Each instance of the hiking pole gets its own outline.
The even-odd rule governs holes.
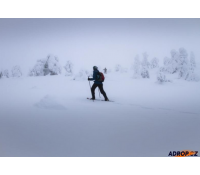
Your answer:
[[[89,81],[90,91],[91,89],[91,93],[92,95],[92,90],[89,79],[88,81]],[[87,77],[89,78],[89,76]],[[94,100],[93,101],[94,103]]]
[[[100,94],[100,90],[98,86],[99,92],[99,96],[101,99]]]

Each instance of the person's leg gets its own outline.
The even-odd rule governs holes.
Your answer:
[[[103,88],[103,84],[98,84],[98,86],[100,90],[100,92],[101,92],[105,99],[106,100],[108,100],[107,96]]]
[[[92,86],[91,90],[92,94],[92,99],[95,99],[95,90],[97,86],[98,85],[94,83]]]

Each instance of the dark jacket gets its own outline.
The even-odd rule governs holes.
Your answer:
[[[94,83],[97,84],[102,84],[102,82],[101,81],[97,81],[97,76],[99,72],[98,70],[94,70],[93,73],[93,78],[89,78],[89,81],[93,81],[94,79]]]

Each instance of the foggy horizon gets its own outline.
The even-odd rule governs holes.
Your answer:
[[[163,58],[166,56],[170,57],[170,51],[173,49],[177,50],[181,47],[184,47],[189,54],[192,50],[196,57],[196,61],[199,62],[198,58],[200,54],[199,48],[200,42],[200,19],[115,19],[76,19],[71,18],[65,19],[41,19],[0,19],[0,54],[1,64],[0,68],[9,69],[18,64],[23,70],[32,68],[38,59],[46,58],[50,54],[58,56],[61,65],[63,66],[67,60],[71,60],[77,69],[83,68],[89,68],[94,65],[101,66],[107,66],[112,69],[118,63],[128,68],[133,62],[134,58],[137,54],[141,56],[145,51],[149,55],[149,59],[156,57],[162,62]]]

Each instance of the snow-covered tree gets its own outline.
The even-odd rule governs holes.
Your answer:
[[[178,64],[179,66],[178,62],[179,64],[179,53],[175,50],[171,50],[171,66],[170,64],[171,68],[170,69],[172,70],[172,74],[177,72],[179,67]]]
[[[180,78],[184,77],[186,75],[187,71],[188,61],[187,59],[188,55],[186,49],[182,48],[180,48],[178,53],[176,50],[172,50],[171,53],[171,60],[169,61],[168,68],[169,72],[174,73],[178,73],[179,77]]]
[[[151,60],[150,64],[150,68],[152,68],[150,69],[157,68],[159,64],[159,60],[155,57]]]
[[[188,58],[188,54],[186,50],[187,49],[181,48],[180,48],[178,53],[176,50],[172,50],[171,53],[171,58],[169,58],[165,57],[164,60],[164,64],[166,72],[170,73],[172,74],[177,73],[179,78],[185,78],[185,77],[187,74],[189,65]]]
[[[12,73],[13,78],[14,77],[18,77],[22,76],[22,74],[21,70],[19,66],[14,66],[11,71]]]
[[[44,70],[46,61],[46,59],[41,59],[37,60],[37,61],[33,69],[31,69],[29,75],[32,76],[44,76],[45,74]]]
[[[57,75],[61,73],[61,68],[59,64],[59,59],[55,56],[48,56],[47,62],[50,73],[50,75]]]
[[[149,73],[148,69],[150,64],[149,63],[147,57],[148,59],[148,56],[146,52],[144,53],[143,54],[143,59],[141,63],[141,76],[144,78],[149,78]]]
[[[0,78],[4,77],[3,76],[3,72],[1,70],[0,72]]]
[[[48,55],[46,59],[41,59],[37,60],[37,62],[33,69],[31,70],[30,71],[29,75],[32,76],[44,76],[49,74],[50,75],[57,75],[61,73],[61,67],[60,67],[58,58],[52,55]]]
[[[67,61],[66,66],[65,64],[64,68],[66,71],[66,76],[70,76],[73,75],[73,65],[71,61]]]
[[[134,59],[134,62],[132,67],[133,71],[134,72],[133,77],[136,78],[140,77],[141,73],[140,75],[140,69],[141,63],[140,62],[139,55],[136,55]]]
[[[7,69],[3,71],[3,76],[6,76],[4,77],[9,78],[9,71]]]
[[[191,52],[190,55],[190,67],[193,71],[196,67],[196,65],[195,56],[193,52]]]
[[[165,71],[168,73],[172,74],[174,71],[174,69],[172,65],[172,59],[167,57],[165,57],[164,60]]]
[[[148,69],[144,67],[142,67],[141,70],[141,74],[142,78],[150,78]]]
[[[165,82],[169,82],[171,81],[167,80],[165,73],[165,68],[164,67],[160,67],[158,72],[157,73],[157,82],[161,84]]]
[[[148,55],[145,51],[145,53],[143,53],[143,59],[141,63],[142,67],[144,67],[148,69],[150,67],[150,63],[148,61]]]
[[[188,71],[186,75],[185,80],[192,81],[198,81],[199,79],[197,75],[196,75],[194,71],[195,71],[196,66],[195,57],[192,51],[190,54],[190,58]]]
[[[180,48],[179,51],[179,55],[178,66],[179,78],[185,77],[187,73],[188,69],[188,58],[187,60],[188,55],[187,52],[184,48]]]

